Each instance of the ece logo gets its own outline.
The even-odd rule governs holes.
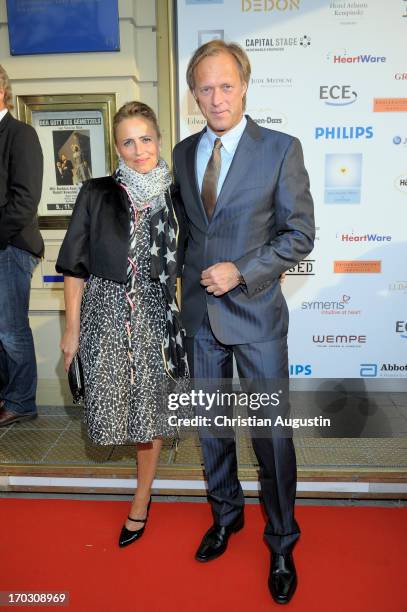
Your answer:
[[[406,339],[407,339],[407,321],[396,321],[395,330],[396,333],[400,335],[401,338]]]
[[[334,85],[330,86],[324,85],[320,87],[320,94],[319,96],[321,100],[324,100],[325,104],[332,106],[341,106],[353,104],[357,99],[357,93],[351,90],[351,85]]]

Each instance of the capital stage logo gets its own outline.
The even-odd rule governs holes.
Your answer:
[[[290,36],[245,38],[245,48],[246,52],[277,52],[284,51],[291,48],[308,48],[311,44],[311,37],[307,35],[301,36]]]
[[[344,294],[336,299],[328,298],[311,301],[303,301],[301,304],[301,310],[311,312],[317,312],[322,315],[333,315],[356,316],[361,315],[361,309],[352,308],[350,304],[351,300],[351,296]]]
[[[333,106],[344,106],[349,105],[355,103],[359,95],[353,90],[351,85],[320,85],[319,97],[326,105]]]
[[[362,154],[354,153],[350,154],[325,154],[325,183],[324,200],[325,204],[360,204],[361,195],[362,173]]]
[[[315,276],[315,259],[306,259],[301,261],[295,266],[287,271],[285,275],[292,276]]]
[[[359,348],[367,343],[367,336],[358,334],[336,334],[338,335],[330,334],[325,335],[323,334],[316,334],[312,336],[312,341],[316,346],[326,348]]]
[[[300,10],[301,0],[241,0],[241,10],[243,13],[258,12],[263,12],[267,13],[276,12],[296,11]]]

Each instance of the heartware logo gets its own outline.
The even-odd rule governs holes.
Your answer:
[[[336,237],[340,239],[340,241],[345,242],[388,242],[392,240],[392,235],[366,234],[356,234],[352,233],[346,233],[336,234]]]
[[[241,11],[245,13],[250,12],[281,12],[299,10],[300,8],[300,0],[241,0]]]
[[[316,127],[314,136],[316,140],[324,139],[331,140],[348,140],[371,139],[374,135],[372,126],[332,126],[328,127]]]
[[[346,334],[342,335],[335,335],[332,334],[328,335],[313,335],[312,337],[313,343],[317,345],[322,347],[343,348],[358,348],[362,345],[367,343],[367,339],[366,335],[350,335]]]
[[[328,53],[328,59],[334,64],[371,64],[375,65],[379,64],[386,63],[388,57],[384,56],[378,56],[370,54],[348,55],[347,56],[346,51],[344,54],[338,53]]]
[[[320,99],[324,101],[325,104],[332,106],[341,106],[353,104],[357,100],[358,94],[352,90],[351,85],[322,85],[320,87],[320,91],[319,95]]]
[[[311,276],[315,275],[315,260],[306,259],[301,261],[295,266],[289,269],[286,273],[288,275],[292,275]]]

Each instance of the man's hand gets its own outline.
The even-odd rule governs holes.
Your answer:
[[[235,288],[240,283],[240,272],[233,262],[220,262],[204,270],[201,275],[201,285],[205,287],[207,292],[212,294],[215,296],[220,296]]]

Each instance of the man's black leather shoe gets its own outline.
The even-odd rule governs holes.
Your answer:
[[[270,592],[275,602],[281,604],[285,604],[290,601],[297,587],[297,576],[292,554],[280,554],[272,553],[270,572],[268,582]]]
[[[243,510],[234,521],[234,522],[227,526],[221,526],[215,523],[211,527],[204,536],[195,556],[196,561],[205,562],[215,559],[223,554],[226,550],[230,535],[239,531],[244,527],[244,515]]]

